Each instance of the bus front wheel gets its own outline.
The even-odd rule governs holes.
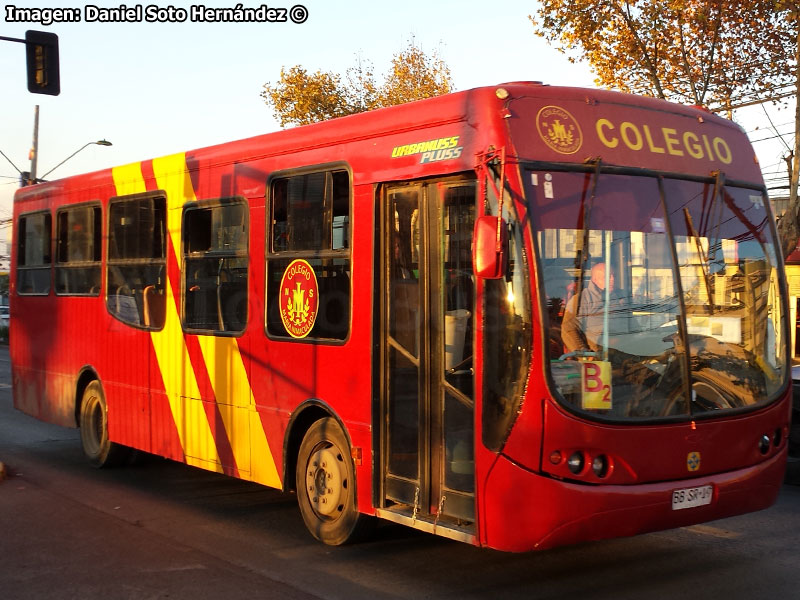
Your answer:
[[[113,466],[122,463],[127,457],[127,448],[110,441],[108,436],[107,417],[107,406],[102,387],[97,380],[90,382],[84,391],[80,409],[80,428],[81,440],[84,452],[90,463],[97,468]]]
[[[307,431],[299,449],[296,473],[296,487],[299,507],[306,526],[315,538],[329,545],[340,545],[356,541],[366,534],[372,519],[358,512],[355,491],[355,473],[349,444],[344,432],[335,419],[328,417],[316,421]]]

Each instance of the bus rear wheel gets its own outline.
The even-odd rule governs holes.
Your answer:
[[[114,466],[122,463],[128,458],[129,449],[110,441],[108,435],[107,406],[102,387],[99,382],[94,380],[85,389],[82,397],[79,422],[82,446],[85,454],[91,464],[98,468]]]
[[[347,439],[343,430],[335,419],[328,417],[316,421],[307,431],[299,449],[296,473],[296,487],[299,507],[306,526],[315,538],[329,545],[341,545],[362,539],[368,532],[372,523],[371,518],[358,512],[355,491],[355,472]]]

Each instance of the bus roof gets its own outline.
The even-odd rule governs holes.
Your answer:
[[[373,162],[369,170],[377,177],[417,177],[472,169],[476,162],[476,154],[499,142],[508,144],[507,155],[525,161],[580,163],[599,158],[604,164],[635,167],[702,176],[721,170],[743,180],[763,183],[754,152],[740,126],[703,110],[654,99],[604,90],[549,86],[536,82],[518,82],[474,89],[294,128],[185,152],[189,171],[199,163],[206,167],[245,162],[370,140]],[[396,156],[395,149],[420,142],[446,144],[448,135],[464,148],[454,157],[420,168],[420,153]],[[49,195],[60,189],[73,188],[78,176],[82,188],[107,185],[109,169],[69,178],[70,184],[55,182],[19,189],[14,200],[30,199]],[[331,160],[350,160],[345,154],[329,153]],[[420,130],[431,130],[430,135],[421,135]]]

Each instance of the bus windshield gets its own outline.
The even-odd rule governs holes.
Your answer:
[[[785,341],[782,329],[777,250],[763,192],[726,183],[722,175],[704,180],[611,173],[599,168],[578,172],[528,170],[527,191],[542,275],[543,313],[548,315],[549,375],[555,398],[570,409],[594,418],[617,420],[651,420],[661,418],[688,418],[766,404],[777,396],[785,380]]]

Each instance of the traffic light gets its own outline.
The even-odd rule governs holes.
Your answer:
[[[25,35],[27,66],[27,83],[29,92],[50,95],[60,95],[60,89],[58,37],[55,33],[28,30]]]

